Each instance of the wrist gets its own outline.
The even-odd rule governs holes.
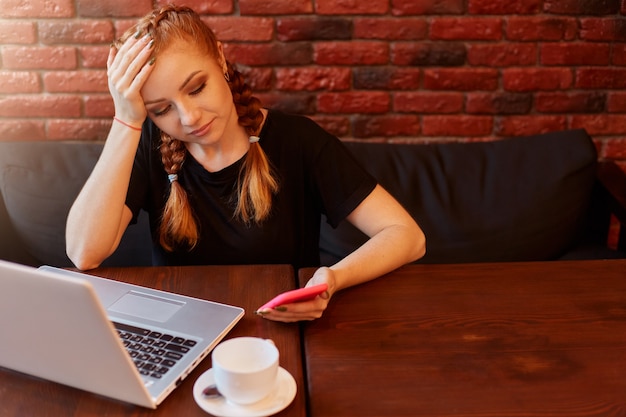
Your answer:
[[[134,122],[128,122],[114,115],[113,120],[113,121],[118,123],[130,129],[141,132],[142,128],[140,123],[135,124]]]

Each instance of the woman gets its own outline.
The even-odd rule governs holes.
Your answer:
[[[264,318],[283,321],[310,320],[321,316],[335,291],[373,279],[422,256],[425,250],[425,236],[410,215],[356,163],[338,139],[323,130],[309,119],[262,108],[239,72],[225,59],[222,45],[194,11],[186,7],[168,6],[149,14],[112,46],[107,62],[109,87],[114,101],[115,117],[100,159],[70,211],[66,228],[67,253],[79,269],[95,268],[116,249],[124,232],[142,208],[148,211],[154,240],[153,256],[158,264],[240,264],[289,263],[296,267],[319,266],[318,244],[320,215],[324,212],[333,226],[346,218],[371,238],[364,245],[335,265],[319,268],[306,286],[326,282],[329,290],[314,300],[263,311]]]

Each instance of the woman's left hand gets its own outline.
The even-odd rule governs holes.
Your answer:
[[[327,307],[335,288],[335,278],[334,273],[330,268],[324,267],[320,267],[314,274],[311,279],[307,282],[306,287],[324,283],[328,285],[328,290],[317,296],[312,300],[282,305],[271,309],[267,309],[256,312],[264,318],[276,321],[289,322],[304,321],[308,321],[320,318]]]

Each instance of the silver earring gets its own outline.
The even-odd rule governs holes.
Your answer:
[[[226,73],[225,71],[224,75],[224,79],[225,78],[227,82],[230,82],[230,77],[227,71]]]

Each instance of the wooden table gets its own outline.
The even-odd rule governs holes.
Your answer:
[[[361,416],[542,416],[626,416],[626,260],[457,265],[410,265],[372,282],[336,293],[323,317],[305,326],[304,337],[311,417]],[[300,271],[301,282],[305,282],[313,271]]]
[[[226,338],[237,336],[255,336],[273,339],[281,352],[280,364],[295,377],[298,387],[298,392],[293,403],[276,416],[305,416],[305,395],[299,327],[269,321],[254,315],[254,310],[278,293],[295,287],[294,270],[289,266],[274,266],[225,266],[130,268],[102,268],[91,272],[96,275],[215,301],[241,306],[246,310],[246,314]],[[195,380],[210,367],[210,354],[157,409],[153,410],[126,404],[68,387],[0,368],[0,416],[26,416],[30,417],[45,416],[156,416],[187,417],[208,415],[194,401],[192,391]]]

